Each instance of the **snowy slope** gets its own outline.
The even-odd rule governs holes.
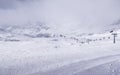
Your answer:
[[[100,34],[96,34],[88,35],[88,34],[80,36],[75,35],[71,35],[67,34],[65,36],[60,34],[55,34],[54,37],[46,38],[31,38],[31,40],[27,41],[12,41],[14,42],[8,41],[0,41],[0,75],[10,75],[8,74],[15,75],[50,75],[49,72],[52,75],[73,75],[77,73],[81,73],[81,70],[76,70],[77,69],[81,69],[85,72],[86,68],[90,68],[103,64],[114,61],[119,59],[120,50],[119,52],[120,46],[119,48],[120,43],[119,40],[120,36],[117,37],[117,43],[115,44],[112,43],[113,39],[111,35],[111,33],[107,32],[105,33]],[[74,63],[80,65],[79,67],[73,66],[70,65]],[[81,63],[82,61],[86,61],[85,65],[82,64]],[[120,32],[118,29],[116,32],[120,33]],[[73,71],[74,68],[77,72],[74,73],[74,69]],[[104,57],[102,59],[98,59],[102,57]],[[88,44],[88,39],[90,40]],[[86,65],[87,64],[87,66],[84,66]]]
[[[35,23],[33,26],[33,24],[29,24],[24,26],[0,26],[0,71],[0,75],[77,75],[81,75],[85,72],[90,69],[92,73],[93,72],[95,67],[105,64],[110,63],[115,61],[119,61],[120,53],[120,46],[119,48],[120,42],[120,29],[116,29],[112,28],[100,33],[82,33],[82,34],[78,32],[72,33],[60,33],[53,31],[51,31],[51,28],[43,24],[39,23]],[[110,34],[111,29],[115,31],[113,32],[118,34],[116,38],[116,44],[113,44],[113,36],[111,32]],[[101,66],[97,68],[101,69]],[[88,75],[90,74],[85,74]]]

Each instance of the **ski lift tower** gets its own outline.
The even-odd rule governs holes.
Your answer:
[[[113,41],[114,45],[116,42],[116,38],[118,34],[116,32],[112,32],[113,37]]]

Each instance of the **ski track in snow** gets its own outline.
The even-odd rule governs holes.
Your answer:
[[[65,66],[62,67],[58,69],[46,72],[40,73],[42,72],[40,72],[33,74],[30,75],[99,75],[111,75],[115,74],[116,75],[114,71],[114,73],[110,73],[113,72],[114,68],[111,67],[114,67],[119,66],[119,69],[118,69],[120,72],[120,64],[119,59],[120,61],[119,57],[120,59],[120,54],[116,55],[112,55],[98,58],[84,61],[82,61],[75,63]],[[105,69],[100,67],[102,66],[102,67],[106,66],[107,64],[107,71],[104,71],[101,69]],[[107,72],[108,71],[109,71],[109,69],[112,69],[112,71],[111,71],[107,73]],[[106,73],[103,73],[103,74],[101,72],[101,71],[104,72]],[[116,61],[117,63],[119,65],[116,65]],[[100,70],[96,68],[101,68]],[[113,63],[115,66],[112,66]],[[117,71],[118,74],[117,75],[120,73],[118,72]],[[99,74],[96,73],[101,73]],[[111,68],[109,68],[110,66]],[[89,70],[91,71],[88,71]]]

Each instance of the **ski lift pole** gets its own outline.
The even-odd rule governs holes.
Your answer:
[[[112,33],[113,37],[113,42],[115,45],[116,41],[117,33]]]

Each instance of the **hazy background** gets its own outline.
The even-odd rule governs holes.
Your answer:
[[[52,28],[62,32],[66,32],[77,31],[85,32],[102,31],[104,28],[104,26],[109,25],[115,21],[118,21],[116,20],[120,19],[120,0],[0,0],[0,25],[17,25],[21,26],[26,24],[30,22],[33,23],[40,21],[40,22],[44,22],[44,23]]]

